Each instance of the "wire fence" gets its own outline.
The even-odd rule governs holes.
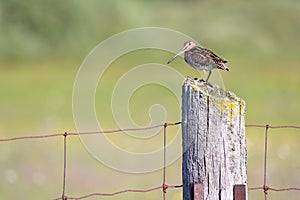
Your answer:
[[[263,174],[263,185],[259,187],[251,187],[247,189],[250,191],[257,190],[261,190],[264,192],[264,196],[265,200],[267,199],[268,191],[282,192],[283,191],[300,191],[300,187],[282,188],[273,188],[268,186],[267,183],[267,165],[268,147],[268,141],[269,129],[300,129],[300,126],[279,126],[263,125],[249,124],[245,126],[248,127],[265,128],[264,150],[264,155]]]
[[[89,132],[67,132],[54,134],[16,137],[0,139],[0,142],[10,142],[18,140],[37,139],[44,139],[54,137],[63,137],[63,163],[62,192],[61,196],[54,200],[80,199],[86,199],[91,197],[100,196],[113,196],[122,194],[127,193],[146,193],[158,190],[162,191],[163,200],[166,200],[167,198],[166,194],[169,189],[175,189],[182,188],[182,185],[166,185],[166,172],[167,168],[166,163],[167,154],[166,150],[167,132],[167,128],[170,126],[177,126],[181,124],[181,122],[177,122],[173,123],[167,123],[141,128],[135,128],[121,129],[101,131]],[[111,193],[92,193],[77,197],[73,197],[66,194],[66,181],[67,175],[66,171],[67,167],[67,138],[70,136],[88,135],[99,134],[114,133],[130,131],[140,131],[154,129],[162,126],[163,130],[163,169],[161,184],[156,187],[144,189],[127,189],[118,191]],[[265,129],[264,150],[263,176],[263,182],[262,186],[254,187],[249,187],[248,191],[262,190],[264,194],[265,199],[267,199],[268,191],[280,192],[285,191],[300,191],[300,187],[282,188],[275,188],[268,186],[267,181],[267,167],[268,145],[268,136],[271,129],[299,129],[300,131],[300,126],[274,126],[268,125],[246,124],[246,127],[251,128],[260,128]]]

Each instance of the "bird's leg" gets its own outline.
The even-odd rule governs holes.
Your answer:
[[[208,78],[209,79],[212,72],[211,71],[210,69],[209,72],[208,76],[206,80],[206,82],[208,82]]]

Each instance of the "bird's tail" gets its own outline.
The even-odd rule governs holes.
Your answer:
[[[224,64],[226,63],[220,63],[218,66],[218,68],[226,71],[230,71],[230,69]]]

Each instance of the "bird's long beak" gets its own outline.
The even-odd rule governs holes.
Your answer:
[[[173,57],[167,62],[167,64],[171,63],[174,59],[183,53],[184,53],[185,49],[183,49]]]

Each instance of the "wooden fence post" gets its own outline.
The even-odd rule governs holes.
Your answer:
[[[223,89],[215,85],[213,87],[201,81],[187,78],[184,83],[182,89],[182,129],[183,149],[182,169],[183,191],[183,200],[194,200],[194,185],[200,183],[204,185],[203,195],[205,200],[233,200],[234,197],[233,192],[234,185],[247,185],[246,164],[246,160],[247,154],[246,149],[245,126],[245,102],[234,94]]]

